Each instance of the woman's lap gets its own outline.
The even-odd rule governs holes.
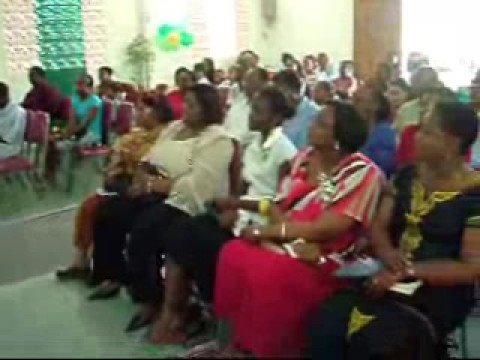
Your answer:
[[[290,257],[269,251],[241,240],[234,240],[225,245],[220,255],[216,286],[215,308],[218,315],[230,321],[234,332],[234,340],[241,346],[259,356],[299,356],[303,350],[308,319],[321,302],[327,298],[342,283],[330,277],[328,273],[317,267],[303,263]],[[255,328],[255,334],[250,330]]]
[[[99,205],[94,223],[94,277],[101,280],[106,279],[126,281],[126,266],[123,253],[125,249],[127,235],[132,229],[137,220],[143,217],[144,212],[162,202],[163,197],[157,196],[146,196],[134,199],[117,196],[113,196],[108,198]]]

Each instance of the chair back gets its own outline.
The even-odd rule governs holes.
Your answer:
[[[115,124],[115,130],[118,135],[122,135],[130,132],[133,123],[134,115],[134,104],[127,102],[122,102],[119,106],[117,110],[117,114]]]
[[[27,111],[27,120],[25,134],[25,141],[28,143],[32,143],[36,144],[45,145],[48,143],[49,132],[50,118],[49,114],[39,111]]]
[[[47,150],[48,150],[49,136],[50,118],[49,114],[39,111],[27,111],[27,118],[25,134],[24,138],[27,146],[24,150],[25,154],[28,158],[32,158],[32,150],[34,151],[33,156],[33,162],[36,173],[40,176],[45,175]]]

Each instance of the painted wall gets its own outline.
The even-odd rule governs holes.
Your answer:
[[[128,80],[130,71],[125,61],[124,49],[138,31],[138,25],[137,8],[138,4],[137,0],[104,0],[107,27],[107,36],[108,40],[105,52],[105,62],[113,67],[121,80]],[[30,86],[28,81],[27,74],[17,73],[12,73],[7,70],[2,21],[2,16],[0,16],[0,81],[6,82],[10,87],[13,99],[19,102],[28,90]],[[118,7],[121,1],[121,12]]]
[[[300,57],[308,53],[316,53],[323,51],[329,53],[334,61],[353,58],[353,0],[277,0],[277,21],[273,24],[266,24],[261,13],[261,2],[257,0],[243,0],[248,2],[251,26],[249,46],[261,55],[263,65],[275,68],[279,66],[280,54],[284,51],[289,51]],[[140,30],[140,22],[144,20],[147,24],[145,30],[152,36],[156,20],[155,7],[159,0],[145,0],[146,9],[150,11],[145,18],[141,16],[140,0],[105,0],[105,5],[108,41],[106,49],[106,63],[115,69],[118,79],[129,81],[131,72],[125,61],[125,48]],[[192,66],[188,49],[172,54],[158,52],[152,75],[152,83],[171,82],[174,69],[181,65]],[[0,80],[10,84],[15,99],[20,100],[29,87],[26,74],[15,74],[7,73],[0,15]],[[233,56],[217,59],[220,66],[226,66],[233,60]]]
[[[280,54],[285,51],[290,52],[299,57],[310,53],[327,52],[335,62],[353,58],[353,21],[354,9],[353,0],[277,0],[277,20],[271,26],[263,20],[261,13],[261,2],[257,0],[250,0],[251,4],[252,22],[255,30],[253,35],[252,42],[262,55],[262,61],[265,66],[279,67],[280,63]]]

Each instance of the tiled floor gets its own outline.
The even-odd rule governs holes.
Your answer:
[[[0,225],[0,358],[10,357],[73,358],[158,358],[172,356],[181,350],[177,347],[160,347],[149,346],[141,343],[141,334],[127,335],[122,331],[135,310],[126,294],[109,302],[90,302],[86,300],[89,291],[83,284],[61,284],[56,281],[52,272],[58,266],[68,263],[72,253],[71,241],[74,210],[23,223]]]
[[[75,168],[74,175],[75,180],[73,190],[69,193],[66,192],[65,177],[58,176],[57,186],[53,187],[49,186],[46,191],[37,191],[29,186],[25,187],[17,178],[7,182],[4,178],[0,178],[0,223],[21,217],[27,217],[45,213],[54,210],[77,203],[88,194],[100,186],[101,182],[101,177],[98,168],[95,164],[96,159],[88,159],[78,163]]]
[[[141,334],[128,335],[122,332],[134,310],[130,301],[123,296],[114,300],[101,302],[90,302],[86,300],[87,291],[85,287],[79,284],[58,284],[52,274],[29,279],[25,281],[0,287],[0,357],[26,358],[164,358],[173,356],[179,351],[179,347],[158,347],[146,345],[141,342]]]

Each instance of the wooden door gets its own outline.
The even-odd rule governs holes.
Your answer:
[[[389,60],[395,55],[400,56],[401,48],[401,18],[402,0],[355,0],[354,5],[354,59],[358,76],[362,79],[367,80],[374,76],[378,64]]]

